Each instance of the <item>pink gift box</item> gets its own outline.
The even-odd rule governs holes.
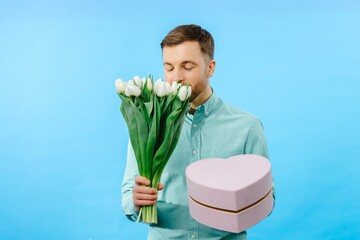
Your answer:
[[[189,165],[186,170],[186,174],[189,197],[189,205],[190,213],[194,219],[201,223],[210,227],[226,231],[238,233],[252,227],[270,214],[273,208],[272,185],[271,167],[270,162],[265,158],[257,155],[249,154],[244,155],[237,155],[227,159],[213,158],[200,160]]]

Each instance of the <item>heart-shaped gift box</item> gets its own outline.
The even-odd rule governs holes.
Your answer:
[[[262,156],[249,154],[237,155],[227,159],[215,158],[210,158],[197,161],[189,165],[186,170],[186,175],[189,198],[189,207],[190,213],[194,219],[201,223],[210,227],[226,231],[238,233],[251,227],[261,221],[271,213],[273,206],[272,185],[271,166],[269,161]]]

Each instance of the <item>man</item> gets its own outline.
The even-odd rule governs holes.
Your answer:
[[[122,206],[127,218],[135,220],[140,208],[147,205],[153,205],[157,200],[158,218],[158,224],[150,225],[148,240],[149,239],[246,239],[246,232],[235,234],[210,228],[195,221],[189,214],[185,169],[191,163],[198,160],[211,157],[224,158],[240,154],[257,154],[268,158],[267,146],[262,126],[259,120],[253,116],[240,110],[227,105],[214,93],[209,80],[214,72],[216,64],[214,60],[214,40],[209,32],[196,25],[183,25],[177,27],[168,33],[161,43],[165,79],[169,82],[178,81],[184,84],[190,84],[192,88],[191,100],[191,110],[187,113],[178,144],[166,166],[162,175],[159,191],[148,187],[150,181],[138,175],[136,160],[130,143],[129,145],[128,158],[122,189]]]

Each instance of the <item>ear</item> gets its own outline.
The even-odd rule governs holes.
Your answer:
[[[208,72],[207,77],[210,78],[211,78],[215,70],[216,64],[215,60],[210,60],[208,66]]]

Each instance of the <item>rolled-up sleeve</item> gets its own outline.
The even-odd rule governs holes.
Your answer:
[[[138,213],[135,209],[133,201],[133,195],[132,191],[134,186],[135,181],[135,177],[139,174],[136,160],[134,152],[130,142],[130,140],[128,144],[127,161],[125,171],[122,184],[122,209],[128,219],[132,221],[136,221]]]

